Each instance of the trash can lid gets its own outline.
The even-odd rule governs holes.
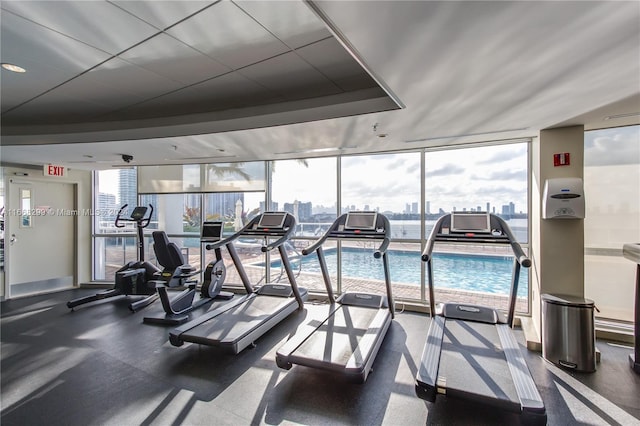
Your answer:
[[[586,298],[571,295],[561,294],[542,294],[541,297],[543,301],[547,302],[562,305],[573,306],[594,307],[594,301]]]

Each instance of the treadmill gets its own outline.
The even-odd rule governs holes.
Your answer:
[[[394,315],[394,305],[391,288],[387,250],[390,240],[390,227],[388,219],[383,215],[376,212],[349,212],[338,217],[325,234],[311,246],[303,250],[302,254],[306,255],[316,252],[329,299],[331,303],[328,307],[328,316],[323,320],[309,322],[276,352],[276,362],[279,367],[288,370],[294,364],[336,372],[352,381],[359,383],[365,382]],[[335,300],[322,246],[327,239],[343,240],[379,240],[381,243],[372,255],[382,260],[386,286],[386,296],[365,293],[347,292]]]
[[[286,212],[264,212],[254,218],[245,226],[234,234],[217,242],[204,246],[208,250],[215,250],[218,254],[220,248],[226,247],[244,286],[247,294],[233,299],[220,307],[190,321],[171,331],[169,341],[175,346],[182,346],[185,342],[189,342],[218,347],[236,355],[296,310],[303,310],[308,290],[298,287],[284,244],[295,231],[296,223],[294,216]],[[277,247],[290,284],[264,284],[257,289],[252,286],[233,242],[241,238],[262,239],[262,252],[269,252]]]
[[[453,398],[467,399],[519,414],[524,422],[545,424],[547,419],[545,407],[512,331],[520,269],[531,265],[531,261],[525,254],[504,220],[493,214],[482,212],[455,212],[439,217],[433,228],[422,255],[422,260],[426,262],[429,285],[429,299],[432,318],[416,379],[415,389],[418,397],[434,403],[438,394]],[[442,303],[435,307],[432,254],[435,242],[446,242],[458,244],[509,244],[515,256],[507,316],[498,310],[486,307],[461,303]]]

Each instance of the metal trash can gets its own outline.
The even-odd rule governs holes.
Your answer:
[[[594,320],[594,301],[570,295],[562,295],[542,294],[542,347],[543,357],[549,361],[561,367],[584,372],[592,372],[596,370],[595,329]]]

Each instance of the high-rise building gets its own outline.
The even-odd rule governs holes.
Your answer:
[[[233,218],[235,217],[236,203],[239,199],[242,203],[243,207],[243,212],[247,210],[244,206],[244,193],[212,193],[206,195],[206,199],[205,220],[209,217],[213,216]]]
[[[118,202],[119,206],[122,206],[127,203],[129,209],[133,209],[137,204],[137,173],[135,169],[120,169],[118,175],[119,181],[118,185],[119,191],[119,200]],[[129,210],[130,213],[133,210]]]
[[[511,202],[507,205],[503,205],[502,208],[502,216],[507,217],[513,217],[511,216],[515,215],[515,204],[512,202]]]
[[[119,207],[116,202],[116,195],[109,193],[104,193],[100,192],[98,196],[96,209],[100,211],[99,215],[100,217],[100,221],[111,221],[115,220]],[[98,216],[98,214],[95,215]]]

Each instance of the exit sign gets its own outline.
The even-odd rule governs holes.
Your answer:
[[[56,165],[48,164],[50,165],[44,165],[44,175],[47,176],[63,177],[65,174],[65,168],[64,166]]]

